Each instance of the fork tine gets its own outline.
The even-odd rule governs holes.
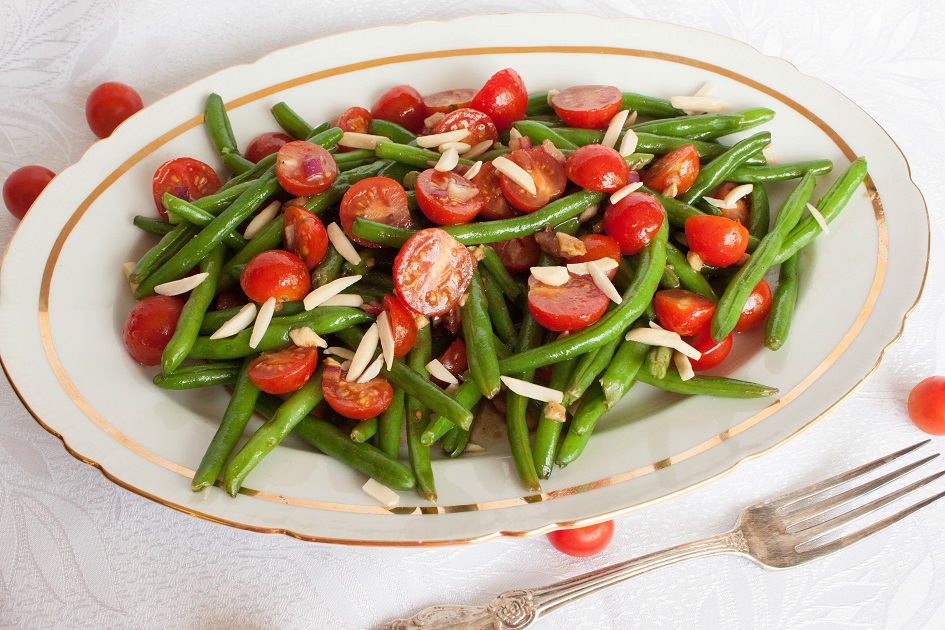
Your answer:
[[[882,466],[927,444],[932,440],[928,439],[859,467],[798,490],[764,502],[764,505],[778,509],[782,509],[796,502],[823,492]]]
[[[937,458],[940,454],[936,453],[907,465],[873,480],[836,495],[820,501],[803,509],[791,512],[785,520],[790,522],[786,532],[793,533],[805,529],[804,523],[814,518],[875,490]]]
[[[805,542],[809,542],[876,510],[945,475],[945,469],[924,478],[887,495],[883,496],[857,508],[810,527],[799,529],[796,533],[805,536]]]
[[[856,543],[880,531],[939,499],[945,497],[945,492],[941,492],[917,503],[895,514],[885,518],[861,530],[849,534],[829,543],[811,549],[800,553],[805,561],[831,553]]]

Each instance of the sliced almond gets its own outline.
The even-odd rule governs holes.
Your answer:
[[[281,203],[278,201],[274,201],[265,208],[259,212],[257,214],[246,227],[243,234],[244,238],[251,239],[266,225],[274,219],[278,214],[281,208]]]
[[[669,198],[675,198],[678,193],[678,187],[676,183],[672,182],[667,188],[662,191],[662,195]]]
[[[635,124],[637,120],[638,116],[638,112],[634,109],[627,118],[624,124],[624,129]]]
[[[443,152],[441,156],[434,166],[433,168],[437,171],[442,172],[448,172],[453,170],[458,165],[459,155],[456,149],[450,148]]]
[[[338,357],[344,360],[351,360],[354,356],[354,352],[347,348],[341,347],[337,347],[333,346],[325,349],[326,354]]]
[[[474,145],[462,155],[466,159],[473,159],[488,151],[493,146],[493,141],[489,140],[485,140]]]
[[[395,342],[391,325],[386,311],[382,311],[377,317],[376,322],[379,334],[379,339],[384,359],[387,369],[391,369],[395,355]]]
[[[361,261],[361,257],[341,227],[337,223],[333,222],[328,225],[326,229],[329,240],[340,255],[353,265],[358,265]]]
[[[373,479],[369,479],[361,488],[366,494],[386,507],[394,507],[399,501],[400,497],[396,492]]]
[[[451,131],[423,136],[418,136],[416,139],[417,145],[424,148],[430,148],[437,147],[445,143],[458,142],[462,141],[470,134],[469,129],[465,128],[462,128]]]
[[[697,91],[693,93],[693,96],[700,97],[707,97],[711,95],[714,91],[716,86],[714,82],[709,81],[702,85]]]
[[[479,173],[482,166],[482,161],[476,161],[463,175],[466,179],[471,180]]]
[[[686,111],[690,113],[717,113],[729,110],[729,103],[720,99],[704,96],[675,96],[670,99],[671,104],[675,107]]]
[[[563,393],[557,390],[532,383],[527,381],[503,375],[500,379],[510,391],[525,397],[547,403],[556,403],[561,404],[563,401]]]
[[[347,288],[358,282],[363,277],[360,275],[355,275],[338,278],[326,284],[311,291],[303,300],[303,305],[305,310],[309,311],[318,306],[324,304],[325,301],[337,295]]]
[[[567,270],[576,275],[588,275],[591,273],[589,269],[590,265],[596,267],[605,273],[617,268],[619,265],[617,261],[610,257],[606,257],[587,263],[571,263],[567,264]]]
[[[692,379],[695,375],[692,366],[688,357],[678,351],[673,351],[673,360],[682,381],[686,381]]]
[[[807,209],[811,215],[821,228],[824,234],[829,234],[828,224],[825,218],[819,210],[811,203],[807,203]]]
[[[429,129],[435,128],[445,117],[445,113],[441,112],[436,112],[424,119],[424,126]]]
[[[610,204],[615,204],[633,192],[639,189],[643,186],[643,182],[632,182],[612,193],[609,200]]]
[[[275,310],[276,301],[274,297],[269,297],[260,307],[255,320],[249,343],[250,348],[255,349],[258,345],[270,324]]]
[[[437,359],[432,359],[425,367],[431,377],[433,377],[448,384],[458,384],[459,382],[457,378]]]
[[[288,336],[296,346],[303,347],[327,348],[327,341],[320,336],[311,328],[307,326],[291,329]]]
[[[359,308],[364,304],[364,300],[360,295],[352,294],[346,294],[340,293],[321,302],[320,306],[329,306],[348,307]]]
[[[254,303],[248,303],[242,307],[240,311],[221,325],[217,331],[210,335],[211,340],[231,337],[237,334],[253,323],[257,313],[257,309]]]
[[[390,139],[384,136],[353,132],[344,132],[342,138],[338,141],[338,145],[350,148],[365,149],[374,150],[379,142],[390,142]]]
[[[636,328],[628,332],[624,339],[654,346],[669,347],[679,351],[688,357],[697,360],[701,358],[701,353],[690,345],[682,340],[680,336],[674,332],[658,328]]]
[[[570,275],[567,268],[560,266],[545,266],[543,267],[532,267],[530,270],[533,277],[543,284],[551,286],[562,286],[568,282]]]
[[[462,154],[468,151],[472,148],[468,143],[462,142],[448,142],[443,144],[442,144],[437,147],[438,151],[443,152],[450,149],[455,149],[458,154]]]
[[[173,281],[160,284],[154,287],[155,293],[165,296],[174,296],[189,292],[201,284],[210,274],[202,272]]]
[[[704,263],[703,259],[697,253],[693,251],[689,251],[687,254],[687,261],[689,265],[693,270],[698,272],[702,270]]]
[[[366,383],[378,376],[382,367],[384,364],[384,358],[380,354],[363,372],[359,377],[356,382],[360,384]]]
[[[762,149],[762,154],[765,159],[769,165],[774,165],[779,164],[779,159],[772,145],[770,144]]]
[[[463,202],[470,200],[480,194],[479,190],[474,184],[466,183],[462,180],[454,180],[454,178],[450,178],[447,183],[446,191],[446,195],[449,200]]]
[[[595,217],[599,211],[599,204],[591,204],[578,216],[579,222],[584,222],[589,220]]]
[[[591,264],[587,266],[590,276],[598,288],[612,301],[617,304],[622,303],[622,297],[606,274],[597,264]]]
[[[730,208],[735,208],[737,201],[750,194],[753,190],[753,184],[743,184],[735,187],[726,195],[723,201]]]
[[[509,144],[515,140],[521,139],[523,136],[517,128],[513,127],[509,131]]]
[[[725,200],[707,196],[703,196],[703,200],[709,204],[717,208],[724,209],[733,209],[734,207],[727,204]]]
[[[487,450],[479,444],[472,443],[468,443],[465,448],[463,452],[466,453],[472,454],[485,452]]]
[[[623,126],[630,113],[629,110],[620,110],[611,120],[608,125],[607,129],[601,142],[602,145],[613,148],[616,144]]]
[[[567,418],[565,408],[562,404],[555,402],[549,402],[545,404],[543,412],[543,417],[558,423],[565,423]]]
[[[353,382],[357,380],[365,370],[371,362],[378,347],[379,337],[378,328],[376,322],[366,331],[359,344],[351,360],[351,364],[345,378],[349,382]]]
[[[499,156],[494,159],[492,163],[495,169],[508,177],[531,195],[536,195],[537,193],[535,182],[531,175],[514,162],[503,156]]]
[[[635,152],[638,142],[638,135],[631,129],[626,129],[620,143],[618,151],[622,156],[627,156]]]
[[[559,93],[560,93],[560,91],[552,88],[547,91],[547,96],[546,98],[548,105],[552,105],[552,101],[553,97]]]
[[[554,144],[550,139],[544,139],[540,145],[542,149],[562,165],[566,164],[567,158],[561,150],[557,147]]]

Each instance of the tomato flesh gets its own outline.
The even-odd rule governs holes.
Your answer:
[[[337,121],[335,125],[345,132],[362,133],[368,133],[370,124],[372,120],[371,113],[363,107],[351,107],[343,112]],[[338,146],[339,152],[348,152],[355,149],[349,147]]]
[[[475,94],[475,90],[462,88],[464,89],[454,89],[438,92],[427,96],[423,98],[423,103],[429,112],[435,112],[448,113],[458,109],[469,107]]]
[[[371,111],[372,118],[393,122],[417,134],[421,133],[424,127],[424,122],[428,114],[421,95],[412,87],[408,85],[398,85],[385,92],[374,105]]]
[[[558,332],[571,332],[583,329],[599,320],[606,310],[610,300],[596,285],[589,275],[572,275],[568,282],[561,286],[552,286],[541,283],[531,275],[528,280],[528,303],[529,311],[538,323],[546,329]]]
[[[479,171],[471,180],[479,189],[484,201],[480,214],[484,219],[493,220],[511,218],[518,215],[502,192],[500,175],[491,162],[483,162]]]
[[[615,204],[608,204],[602,222],[605,234],[615,239],[623,255],[634,255],[647,246],[659,230],[665,217],[663,210],[659,202],[651,195],[640,192],[633,192],[621,199]]]
[[[754,288],[751,292],[744,308],[734,328],[734,332],[744,332],[752,329],[763,323],[769,312],[772,304],[772,293],[770,287],[763,278]]]
[[[534,180],[536,191],[534,195],[527,191],[504,174],[500,174],[500,185],[505,196],[514,207],[524,212],[530,213],[538,210],[562,195],[567,184],[565,169],[557,160],[540,147],[518,149],[504,156],[525,170]]]
[[[270,394],[284,394],[296,391],[308,381],[317,366],[318,358],[317,348],[311,347],[301,347],[293,345],[282,349],[264,352],[250,363],[247,369],[247,376],[259,389]]]
[[[512,123],[523,118],[527,107],[528,96],[524,83],[518,73],[509,67],[495,73],[474,96],[470,106],[475,109],[488,115],[499,131],[511,129]]]
[[[622,95],[619,89],[613,86],[589,85],[570,87],[552,96],[550,102],[556,113],[568,126],[592,129],[602,128],[607,125],[620,109],[622,101]]]
[[[279,149],[276,164],[276,174],[281,187],[292,195],[305,196],[317,194],[327,189],[334,181],[337,175],[337,166],[331,154],[321,146],[310,142],[297,140],[285,144]]]
[[[610,258],[619,263],[621,259],[621,252],[620,247],[616,240],[604,234],[588,234],[580,237],[581,242],[585,245],[586,254],[569,257],[566,263],[583,263],[595,261],[605,258]],[[616,275],[617,271],[616,268],[605,273],[611,281]]]
[[[696,253],[705,263],[715,266],[723,267],[733,264],[739,260],[747,249],[749,232],[745,227],[736,222],[724,217],[708,215],[688,217],[685,222],[685,235],[690,250]]]
[[[353,233],[353,224],[355,216],[392,226],[404,228],[409,228],[412,224],[406,192],[400,183],[388,177],[370,177],[357,182],[345,192],[340,205],[339,216],[342,226],[349,238],[363,246],[377,248],[384,246],[359,237]]]
[[[281,147],[288,143],[293,141],[293,138],[284,133],[278,132],[266,132],[255,137],[247,147],[244,153],[244,157],[251,162],[256,163],[268,156],[278,152]]]
[[[41,192],[55,176],[54,172],[41,166],[32,165],[22,167],[12,172],[4,182],[2,192],[4,202],[10,213],[18,219],[22,219]]]
[[[154,366],[160,364],[163,352],[175,332],[184,303],[180,298],[176,297],[158,295],[145,298],[134,306],[128,316],[123,328],[123,341],[127,350],[134,360],[146,366]]]
[[[908,399],[908,411],[911,419],[917,428],[932,435],[945,435],[945,376],[933,376],[925,379],[916,385],[911,392]]]
[[[642,180],[647,187],[662,193],[676,191],[670,196],[687,191],[692,185],[699,173],[699,153],[693,145],[685,145],[667,153],[659,158],[642,172]]]
[[[464,128],[469,130],[468,135],[460,141],[473,146],[486,140],[493,142],[498,141],[498,133],[494,124],[487,114],[470,108],[462,108],[448,113],[433,129],[434,135]]]
[[[393,396],[393,389],[384,377],[378,376],[365,383],[350,382],[345,380],[347,372],[342,370],[338,365],[325,365],[322,377],[322,388],[326,403],[338,413],[350,419],[361,420],[376,416],[383,412],[389,405]]]
[[[309,270],[314,269],[326,255],[329,243],[326,230],[320,219],[311,212],[297,205],[289,205],[284,212],[284,226],[283,231],[285,247],[299,258]]]
[[[695,370],[706,370],[717,366],[728,356],[731,351],[733,343],[733,338],[732,334],[727,335],[722,341],[715,341],[711,335],[710,329],[707,327],[694,336],[685,340],[702,354],[699,360],[690,359],[691,366]]]
[[[115,128],[132,115],[143,108],[143,103],[141,98],[135,90],[129,86],[118,82],[106,82],[95,87],[86,99],[86,117],[90,128],[98,138],[105,138],[111,135]]]
[[[684,289],[670,289],[657,291],[654,298],[654,306],[658,321],[662,327],[677,333],[682,336],[692,336],[705,329],[709,324],[715,309],[715,303],[706,297]]]
[[[159,213],[165,220],[169,217],[163,206],[163,197],[166,192],[185,201],[193,201],[216,192],[220,187],[220,181],[214,170],[208,165],[198,160],[187,157],[182,157],[167,161],[158,167],[153,177],[152,184],[153,197]]]
[[[469,222],[479,213],[485,202],[484,198],[474,183],[455,172],[442,172],[432,168],[420,173],[415,184],[416,199],[421,211],[431,221],[440,225],[451,225]]]
[[[567,555],[578,557],[585,557],[593,555],[603,550],[611,542],[614,531],[614,522],[613,520],[580,528],[556,530],[547,534],[549,541],[559,551]]]
[[[397,295],[411,310],[426,316],[442,315],[457,305],[471,282],[474,265],[472,257],[468,250],[442,229],[429,228],[420,231],[409,238],[395,258],[393,268],[394,289]]]
[[[513,274],[523,272],[538,264],[542,251],[534,235],[526,236],[497,242],[491,244],[506,270]]]
[[[297,255],[281,250],[270,250],[258,254],[249,261],[240,276],[240,285],[247,297],[257,303],[261,303],[272,297],[276,299],[277,305],[282,302],[300,300],[306,296],[312,286],[307,266]]]
[[[387,315],[394,341],[394,357],[399,358],[406,356],[414,344],[417,334],[416,322],[407,307],[395,295],[384,295],[383,300],[383,308]]]
[[[626,160],[613,148],[598,144],[591,144],[580,147],[568,157],[565,168],[568,179],[585,189],[610,193],[614,192],[627,185],[630,172]]]

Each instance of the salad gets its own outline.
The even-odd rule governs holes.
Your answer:
[[[698,373],[723,364],[740,332],[765,326],[765,346],[777,351],[788,336],[798,288],[798,254],[837,216],[867,174],[863,157],[849,165],[815,204],[810,201],[817,178],[833,169],[829,159],[776,165],[770,152],[771,134],[761,130],[728,145],[718,139],[761,126],[776,114],[764,107],[733,112],[705,86],[695,95],[662,99],[623,91],[613,86],[576,86],[529,95],[518,73],[504,68],[478,89],[450,89],[424,97],[407,84],[388,89],[370,109],[351,107],[334,120],[313,127],[283,102],[271,109],[283,132],[265,132],[239,151],[221,97],[210,94],[204,111],[207,130],[230,177],[197,160],[182,156],[159,166],[152,181],[157,216],[136,216],[135,225],[161,239],[126,271],[137,302],[125,322],[123,341],[134,360],[162,368],[153,381],[166,390],[228,385],[233,394],[191,485],[196,492],[218,483],[234,496],[253,468],[291,432],[368,476],[365,492],[391,507],[404,489],[437,500],[430,453],[435,446],[451,457],[484,450],[469,439],[475,421],[490,409],[504,413],[509,445],[522,485],[539,492],[541,479],[579,459],[599,419],[638,382],[683,394],[749,398],[770,396],[778,390],[761,384]],[[797,180],[784,203],[772,214],[765,184]],[[268,419],[241,448],[236,448],[255,411]],[[764,276],[779,265],[774,291]]]

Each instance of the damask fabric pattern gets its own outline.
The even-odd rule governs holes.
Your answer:
[[[271,50],[319,36],[372,25],[507,11],[568,11],[649,18],[706,29],[744,41],[834,85],[882,124],[910,160],[913,176],[928,201],[932,224],[932,257],[925,293],[901,340],[859,392],[813,428],[771,454],[743,465],[718,483],[618,520],[614,543],[595,559],[573,559],[556,553],[544,538],[496,541],[471,547],[418,549],[344,548],[240,531],[182,515],[120,488],[71,456],[25,412],[5,379],[0,386],[0,628],[367,628],[437,603],[483,603],[505,590],[538,586],[638,554],[725,530],[742,506],[844,469],[922,438],[907,420],[904,401],[912,385],[926,375],[945,372],[945,279],[943,254],[945,187],[941,175],[941,148],[945,143],[945,52],[939,36],[945,26],[945,7],[923,0],[764,3],[742,0],[487,2],[448,0],[253,3],[109,0],[0,0],[0,179],[22,164],[39,163],[58,171],[77,160],[94,139],[83,118],[84,96],[101,81],[118,80],[134,85],[148,103],[216,70],[256,59]],[[536,625],[540,628],[873,629],[940,630],[945,627],[945,506],[942,502],[847,551],[798,569],[768,573],[735,556],[703,559],[644,576],[559,611]],[[0,211],[0,245],[7,246],[17,222]],[[945,451],[941,437],[931,448]]]

